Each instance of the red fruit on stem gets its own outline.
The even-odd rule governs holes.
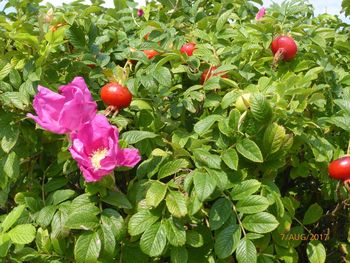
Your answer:
[[[181,53],[185,53],[189,56],[192,56],[193,52],[195,49],[196,44],[191,42],[189,43],[187,43],[183,45],[182,46],[180,50]]]
[[[294,58],[297,52],[297,46],[293,38],[288,36],[278,36],[272,41],[271,48],[272,51],[275,56],[275,60],[276,62],[280,60],[281,59],[285,61],[286,61],[290,60]]]
[[[329,164],[328,170],[330,177],[335,178],[333,179],[341,180],[345,181],[350,180],[350,156],[345,156],[343,157],[333,161]]]
[[[148,58],[149,59],[151,59],[155,56],[159,54],[160,53],[154,50],[143,50],[143,51]]]
[[[113,106],[119,110],[120,109],[125,108],[129,106],[132,100],[132,95],[127,88],[118,83],[114,82],[110,82],[101,88],[100,96],[101,96],[102,101],[106,104],[110,106]]]
[[[228,78],[229,76],[223,72],[220,72],[212,73],[218,68],[214,66],[210,68],[204,70],[201,76],[201,84],[202,84],[212,76],[221,76],[223,78]]]
[[[148,34],[144,35],[144,39],[147,41],[148,41],[150,33],[146,33]]]
[[[92,69],[96,68],[96,65],[94,64],[87,64],[88,67]]]

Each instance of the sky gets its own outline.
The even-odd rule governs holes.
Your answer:
[[[314,6],[316,15],[321,13],[338,14],[339,16],[341,9],[341,4],[342,0],[309,0],[310,3]],[[73,1],[71,0],[45,0],[42,2],[50,2],[55,5],[57,6],[62,4],[63,3],[68,3]],[[272,2],[279,3],[283,2],[283,0],[263,0],[265,8],[266,7],[268,7]],[[105,5],[103,6],[109,7],[114,7],[113,0],[105,0]],[[146,0],[136,0],[136,2],[138,2],[140,6],[144,6]],[[2,7],[6,1],[2,0],[0,0],[0,9],[2,9]],[[344,14],[340,16],[344,19]],[[86,0],[86,3],[90,1]]]

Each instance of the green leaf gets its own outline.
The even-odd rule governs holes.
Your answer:
[[[250,231],[263,234],[263,233],[267,233],[272,231],[278,227],[279,223],[273,215],[269,213],[265,212],[260,212],[260,213],[249,215],[244,218],[242,222],[245,229],[249,230]]]
[[[53,217],[51,223],[51,236],[52,238],[56,238],[67,235],[69,231],[69,230],[65,225],[68,217],[68,213],[67,209],[64,209],[57,211]]]
[[[178,222],[172,218],[169,218],[164,221],[165,230],[167,238],[170,244],[176,247],[178,247],[183,246],[186,242],[186,232],[183,226],[184,225],[180,225],[180,222]]]
[[[131,217],[128,224],[128,230],[131,236],[135,236],[140,234],[144,232],[145,230],[150,228],[159,218],[159,216],[155,214],[148,210],[141,210],[135,214],[131,216]]]
[[[307,246],[307,255],[310,262],[311,263],[324,263],[326,260],[326,252],[325,248],[321,242],[317,240],[313,240],[309,242]]]
[[[18,177],[19,173],[19,161],[15,152],[10,152],[7,156],[2,159],[2,166],[4,174],[10,178],[12,178],[14,179]]]
[[[232,214],[232,204],[228,199],[224,198],[217,199],[210,209],[209,216],[209,221],[210,229],[212,230],[216,230],[220,228],[221,226],[225,224],[225,223]]]
[[[238,167],[239,158],[236,150],[232,148],[230,148],[226,150],[221,154],[221,157],[224,162],[230,169],[235,170],[237,171]]]
[[[158,135],[152,132],[145,131],[131,130],[133,131],[128,131],[123,133],[121,136],[121,138],[127,142],[129,144],[134,144],[141,141],[145,139],[151,139],[157,137]]]
[[[308,224],[312,224],[316,222],[320,219],[323,214],[323,210],[321,206],[316,203],[314,203],[308,208],[304,215],[303,224],[308,225]]]
[[[0,80],[2,80],[9,74],[12,69],[12,67],[11,63],[7,63],[5,66],[4,65],[0,71]]]
[[[186,244],[190,245],[191,246],[196,248],[201,247],[204,245],[204,240],[202,234],[194,230],[187,230],[186,233]]]
[[[17,142],[19,135],[20,132],[18,128],[12,126],[8,126],[1,132],[3,137],[2,138],[1,142],[1,146],[4,151],[4,152],[9,153],[13,147],[14,147]]]
[[[1,225],[2,231],[3,232],[5,232],[13,226],[20,217],[23,212],[25,208],[25,205],[20,205],[11,210],[11,212],[6,216]]]
[[[158,181],[152,181],[151,186],[148,190],[146,196],[146,203],[148,206],[157,207],[164,198],[166,194],[167,190],[167,185]]]
[[[242,213],[249,214],[251,214],[261,212],[267,209],[269,205],[269,202],[267,198],[263,196],[257,195],[249,195],[251,196],[247,196],[239,201],[238,202],[236,206],[237,210]]]
[[[244,198],[258,191],[261,186],[261,183],[258,181],[254,179],[249,179],[251,180],[246,180],[239,183],[240,184],[235,184],[232,186],[231,195],[232,199],[235,200],[239,200]]]
[[[77,204],[71,207],[68,216],[65,226],[68,228],[73,229],[92,229],[98,226],[98,220],[96,216],[100,212],[98,208],[92,204],[90,203],[84,204]]]
[[[97,232],[86,232],[82,234],[81,234],[77,240],[74,247],[74,257],[77,263],[96,263],[99,256],[101,248],[101,241],[99,236]]]
[[[263,142],[263,147],[266,153],[271,154],[272,154],[278,151],[281,147],[284,141],[284,139],[286,135],[284,127],[281,126],[275,123],[273,123],[268,126],[264,133]]]
[[[207,167],[220,170],[221,168],[221,159],[219,156],[212,154],[207,151],[203,149],[196,149],[193,151],[195,160],[201,165],[207,166]]]
[[[170,87],[172,83],[172,78],[171,73],[168,68],[164,67],[158,67],[154,70],[153,75],[153,76],[159,83],[160,84],[166,87]]]
[[[202,201],[206,200],[214,191],[216,187],[216,181],[211,175],[206,172],[200,172],[196,170],[193,177],[195,191],[199,200]]]
[[[263,161],[263,157],[261,152],[259,148],[255,142],[247,138],[244,139],[237,142],[236,148],[239,153],[246,158],[254,162],[262,163]]]
[[[117,211],[113,209],[107,208],[106,210],[105,208],[101,214],[101,219],[102,225],[104,225],[110,227],[115,238],[115,239],[119,241],[123,239],[126,233],[126,225],[123,218]]]
[[[82,28],[80,27],[75,23],[66,31],[66,33],[68,38],[75,48],[84,48],[86,44],[86,41],[84,32]]]
[[[132,207],[131,203],[130,202],[127,198],[125,194],[119,191],[108,191],[108,194],[102,198],[100,199],[104,202],[119,208],[131,209]]]
[[[220,259],[224,259],[232,255],[233,253],[236,249],[239,243],[239,241],[241,237],[241,230],[238,224],[232,224],[228,226],[217,232],[215,239],[214,249],[216,254]]]
[[[168,191],[166,198],[166,205],[170,213],[176,217],[184,217],[187,213],[186,199],[182,193],[173,191]]]
[[[222,120],[224,118],[220,115],[210,115],[202,119],[195,124],[194,126],[194,130],[197,134],[201,136],[205,134],[211,127],[214,123]]]
[[[171,263],[181,263],[188,262],[188,252],[186,248],[184,247],[172,247],[170,251],[170,257]]]
[[[12,242],[16,244],[28,244],[32,242],[35,239],[36,231],[35,227],[31,224],[22,224],[16,226],[8,232],[8,234]]]
[[[225,24],[230,16],[232,12],[232,10],[229,10],[220,15],[217,21],[216,26],[216,31],[219,32],[222,30]]]
[[[162,253],[166,245],[166,236],[165,232],[164,225],[160,224],[161,223],[156,223],[150,227],[145,231],[141,237],[140,242],[140,247],[143,252],[148,255],[152,257],[160,256]]]
[[[100,237],[102,245],[101,252],[102,255],[109,258],[113,258],[114,253],[116,245],[116,241],[112,228],[109,224],[106,224],[102,223],[98,232],[98,236]]]
[[[53,193],[53,204],[56,205],[71,198],[75,196],[75,191],[74,191],[70,189],[66,189],[62,190],[58,190]]]
[[[260,122],[267,122],[271,119],[272,115],[272,109],[269,103],[265,98],[263,94],[259,93],[253,93],[250,97],[250,109],[255,119]]]
[[[189,166],[189,162],[185,159],[178,159],[176,160],[167,162],[160,167],[158,174],[158,179],[161,179],[169,176],[179,172],[180,170],[188,167]]]
[[[246,263],[257,262],[257,252],[255,246],[252,241],[245,237],[246,238],[241,239],[238,245],[236,253],[236,256],[238,263]]]
[[[11,241],[9,235],[6,233],[0,233],[0,257],[2,258],[6,257],[7,254],[9,249],[11,246]]]
[[[50,224],[53,217],[56,211],[56,206],[52,205],[48,206],[46,206],[42,209],[40,211],[38,215],[38,216],[37,220],[36,220],[39,225],[47,227],[45,226],[48,226]]]

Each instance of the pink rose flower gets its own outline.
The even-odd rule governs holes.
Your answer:
[[[78,163],[79,168],[82,172],[84,177],[87,182],[101,181],[102,177],[110,173],[117,167],[123,166],[132,167],[136,165],[141,159],[138,149],[121,149],[118,144],[119,138],[119,134],[117,128],[109,124],[108,119],[103,115],[97,114],[94,119],[84,124],[79,131],[72,133],[71,136],[72,145],[69,149],[73,157]]]
[[[47,88],[38,85],[38,94],[34,97],[33,106],[38,116],[28,113],[27,117],[31,118],[43,128],[54,133],[60,134],[69,133],[79,129],[85,123],[91,120],[96,115],[97,105],[95,101],[93,101],[91,94],[83,78],[81,77],[75,77],[71,83],[59,87],[59,93],[56,93]]]
[[[255,18],[256,20],[260,20],[265,15],[266,11],[266,10],[263,6],[257,13]]]

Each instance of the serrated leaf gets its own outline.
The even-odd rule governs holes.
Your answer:
[[[105,225],[111,228],[113,234],[115,238],[115,239],[119,241],[123,239],[126,233],[127,228],[123,218],[117,211],[113,209],[107,208],[106,210],[105,208],[101,214],[101,219],[102,225]]]
[[[239,241],[241,237],[241,230],[238,224],[232,224],[217,232],[215,239],[214,249],[216,254],[220,259],[224,259],[228,257],[233,254],[233,253],[236,249],[239,243]]]
[[[149,206],[157,207],[164,198],[167,190],[167,185],[158,181],[153,181],[151,184],[151,185],[147,192],[146,197],[146,204]]]
[[[144,131],[143,131],[134,130],[125,132],[121,135],[121,139],[125,140],[128,144],[134,144],[141,141],[145,139],[151,139],[157,137],[158,135],[152,132]]]
[[[263,234],[263,233],[267,233],[272,231],[278,227],[279,223],[273,215],[269,213],[265,212],[260,212],[260,213],[249,215],[244,218],[242,222],[244,227],[244,228],[250,231]]]
[[[267,154],[272,154],[278,151],[281,147],[284,141],[286,135],[284,127],[281,126],[275,123],[274,123],[270,125],[269,125],[265,131],[264,133],[263,142],[263,148]]]
[[[182,224],[181,226],[180,223],[176,221],[172,218],[170,218],[166,220],[165,219],[164,224],[167,238],[169,243],[174,246],[177,247],[183,246],[186,242],[186,232]]]
[[[168,68],[164,67],[156,67],[156,68],[153,73],[153,76],[159,83],[160,84],[166,87],[170,87],[172,83],[172,78],[171,73]]]
[[[209,216],[209,221],[210,229],[212,230],[216,230],[220,228],[221,226],[225,224],[225,223],[232,214],[233,210],[232,209],[232,204],[228,199],[224,198],[217,199],[210,209]]]
[[[232,10],[229,10],[220,15],[217,21],[216,26],[216,31],[219,32],[222,30],[225,24],[230,16],[232,12]]]
[[[320,219],[323,214],[323,210],[321,206],[316,203],[315,203],[311,205],[310,206],[307,210],[304,215],[303,224],[308,225],[308,224],[312,224],[316,222]]]
[[[98,226],[98,220],[96,216],[100,211],[97,207],[92,204],[87,203],[85,203],[81,205],[77,204],[71,207],[68,216],[67,220],[64,225],[68,228],[73,229],[92,229]]]
[[[52,205],[48,205],[50,206],[46,206],[40,210],[37,220],[36,220],[39,225],[47,227],[45,226],[48,226],[50,224],[53,217],[56,211],[56,206]]]
[[[159,216],[155,214],[148,210],[141,210],[135,214],[131,216],[131,217],[128,224],[128,230],[131,236],[135,236],[140,234],[144,232],[144,231],[152,226],[159,218]]]
[[[256,162],[260,163],[263,162],[263,157],[259,147],[258,146],[255,142],[247,138],[244,139],[237,142],[236,148],[239,153],[246,158],[252,161],[252,162]]]
[[[20,217],[23,212],[25,208],[25,205],[20,205],[12,209],[10,213],[6,216],[1,225],[2,231],[3,232],[5,232],[13,226]]]
[[[74,247],[74,257],[77,263],[93,263],[97,262],[97,259],[99,256],[101,248],[101,241],[99,236],[97,232],[86,232],[82,234],[81,234],[77,240]]]
[[[16,244],[28,244],[32,242],[35,239],[36,231],[35,227],[31,224],[22,224],[16,226],[9,231],[8,234],[12,242]]]
[[[4,174],[5,175],[9,177],[14,179],[18,177],[19,173],[19,161],[15,152],[13,151],[3,158],[2,163],[1,163],[3,167],[2,166]]]
[[[156,223],[146,230],[141,237],[140,242],[140,247],[143,252],[148,255],[152,257],[155,257],[161,255],[166,245],[166,236],[165,232],[164,225],[160,224],[161,223]]]
[[[166,198],[166,205],[170,213],[176,217],[184,217],[187,213],[187,209],[186,200],[183,194],[179,192],[172,191],[168,191]]]
[[[53,202],[53,204],[56,205],[71,198],[75,196],[75,191],[74,191],[70,189],[64,189],[62,190],[58,190],[53,193],[53,198],[52,196]]]
[[[258,122],[267,122],[271,119],[272,115],[272,109],[269,103],[265,98],[263,94],[259,93],[253,93],[250,97],[250,109],[253,116]]]
[[[200,201],[203,201],[207,199],[214,191],[216,187],[216,181],[211,175],[206,172],[203,172],[195,171],[193,176],[194,186],[197,196]]]
[[[245,237],[246,238],[241,239],[238,245],[236,252],[236,256],[238,263],[246,263],[257,262],[257,252],[255,246],[252,241]]]
[[[83,29],[76,24],[73,24],[66,32],[68,38],[75,48],[84,48],[86,44],[85,34],[84,33]]]
[[[116,246],[116,240],[111,227],[110,225],[102,223],[98,232],[99,238],[100,236],[102,246],[101,249],[101,255],[109,258],[113,258],[114,251]]]
[[[108,194],[102,198],[100,199],[104,202],[119,208],[131,209],[132,207],[131,203],[130,202],[127,198],[125,194],[119,191],[108,191]]]
[[[160,167],[158,174],[158,179],[161,179],[169,176],[174,174],[178,172],[182,169],[186,168],[189,166],[189,162],[185,159],[178,159],[176,160],[167,162]]]
[[[238,167],[239,158],[236,150],[232,148],[230,148],[226,150],[221,154],[221,157],[224,162],[230,169],[235,170],[237,171]]]
[[[17,142],[19,135],[19,129],[11,126],[8,126],[1,132],[3,137],[2,136],[1,143],[1,148],[5,151],[3,152],[9,153],[13,147],[14,147]]]
[[[7,63],[5,66],[4,65],[0,71],[0,80],[3,80],[10,72],[12,68],[12,67],[11,63]]]
[[[307,255],[310,262],[311,263],[324,263],[326,260],[326,252],[325,248],[321,242],[317,240],[313,240],[309,242],[307,246]]]
[[[234,200],[239,200],[244,198],[258,191],[261,185],[262,184],[258,181],[254,179],[249,179],[251,180],[246,180],[241,182],[238,184],[234,184],[232,187],[231,194],[231,198]]]
[[[221,170],[221,158],[217,155],[212,154],[207,151],[203,149],[195,149],[193,152],[195,160],[201,165],[206,166],[210,168]]]
[[[206,117],[197,122],[194,126],[194,130],[197,134],[201,136],[205,134],[212,126],[215,122],[221,121],[223,119],[222,116],[218,115],[210,115]]]
[[[269,205],[269,202],[267,198],[263,196],[257,195],[250,195],[238,201],[236,205],[237,210],[242,213],[249,214],[251,214],[261,212],[267,209]]]

